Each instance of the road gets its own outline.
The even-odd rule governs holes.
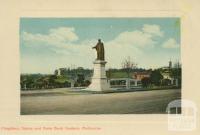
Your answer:
[[[66,94],[68,93],[60,94],[56,93],[43,95],[43,94],[34,95],[29,94],[28,96],[26,95],[21,96],[21,115],[42,115],[49,114],[47,115],[72,114],[161,114],[165,113],[167,105],[170,101],[181,98],[181,89],[170,89],[168,90],[157,90],[147,91],[125,92],[116,93],[96,94],[87,93],[81,94],[82,93],[74,94]]]

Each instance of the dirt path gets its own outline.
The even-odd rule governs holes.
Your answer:
[[[173,100],[181,98],[181,90],[175,89],[170,89],[168,90],[163,90],[145,91],[116,93],[100,94],[86,94],[70,95],[64,94],[66,95],[52,95],[24,96],[21,97],[21,114],[32,114],[30,115],[37,114],[39,115],[44,114],[128,114],[159,113],[166,113],[165,111],[168,103]]]

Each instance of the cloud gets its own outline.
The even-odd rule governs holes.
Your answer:
[[[119,34],[112,42],[114,42],[118,44],[124,46],[122,45],[127,45],[141,47],[151,46],[151,47],[156,43],[153,39],[153,36],[151,34],[145,33],[141,31],[137,30],[133,31],[129,31],[131,32],[126,31]]]
[[[22,34],[22,39],[27,42],[39,42],[46,43],[50,45],[56,45],[68,42],[72,42],[78,40],[78,36],[77,36],[73,27],[59,27],[57,28],[53,28],[49,30],[48,34],[42,34],[38,33],[34,34],[23,31]]]
[[[51,29],[49,30],[50,34],[48,34],[52,37],[56,37],[55,38],[60,40],[61,41],[71,41],[69,42],[78,40],[78,36],[76,35],[74,31],[75,31],[74,28],[70,27],[60,27],[56,29]]]
[[[179,47],[179,45],[174,38],[170,38],[161,45],[163,46],[161,47],[170,49],[177,48]]]
[[[158,36],[163,37],[164,33],[160,30],[160,26],[158,25],[154,25],[144,24],[142,30],[146,33],[147,33]]]
[[[130,56],[132,59],[137,60],[142,59],[140,58],[145,56],[143,55],[146,55],[143,50],[145,48],[152,48],[157,44],[157,40],[155,40],[155,37],[159,37],[163,36],[163,33],[158,25],[144,25],[141,29],[130,31],[125,31],[121,33],[120,33],[113,39],[105,43],[105,50],[109,52],[107,53],[106,51],[106,57],[109,63],[108,62],[108,66],[113,67],[121,67],[121,63],[126,57]]]
[[[86,39],[82,41],[78,40],[80,38],[76,34],[74,28],[68,27],[60,27],[58,28],[50,29],[47,34],[33,33],[29,33],[24,31],[21,36],[23,44],[30,47],[47,46],[49,50],[51,50],[55,55],[53,56],[49,55],[47,60],[45,60],[44,65],[49,62],[51,66],[51,72],[57,68],[65,66],[64,65],[68,66],[72,64],[85,67],[92,68],[92,63],[96,56],[96,51],[91,48],[96,45],[98,39]],[[119,68],[121,67],[121,63],[126,57],[130,56],[134,60],[139,60],[145,55],[143,49],[144,48],[152,48],[157,44],[157,40],[155,40],[155,37],[159,37],[163,36],[163,33],[158,25],[149,25],[145,24],[141,29],[129,31],[125,31],[120,33],[114,38],[108,41],[104,41],[105,52],[105,56],[107,63],[108,61],[107,67]],[[39,66],[42,66],[43,63],[40,63]],[[43,58],[38,59],[42,60]],[[26,65],[21,64],[24,66]],[[29,59],[24,59],[27,60]]]

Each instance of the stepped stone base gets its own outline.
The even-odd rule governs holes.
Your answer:
[[[86,90],[97,91],[102,91],[111,90],[109,82],[106,76],[105,65],[108,62],[100,60],[96,60],[95,62],[94,60],[94,71],[91,83],[87,89],[86,87]]]

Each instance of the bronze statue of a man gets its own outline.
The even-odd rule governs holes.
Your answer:
[[[95,48],[97,52],[97,59],[95,60],[105,60],[104,53],[104,46],[100,39],[99,39],[97,44],[95,44],[97,45],[92,48],[94,49]]]

